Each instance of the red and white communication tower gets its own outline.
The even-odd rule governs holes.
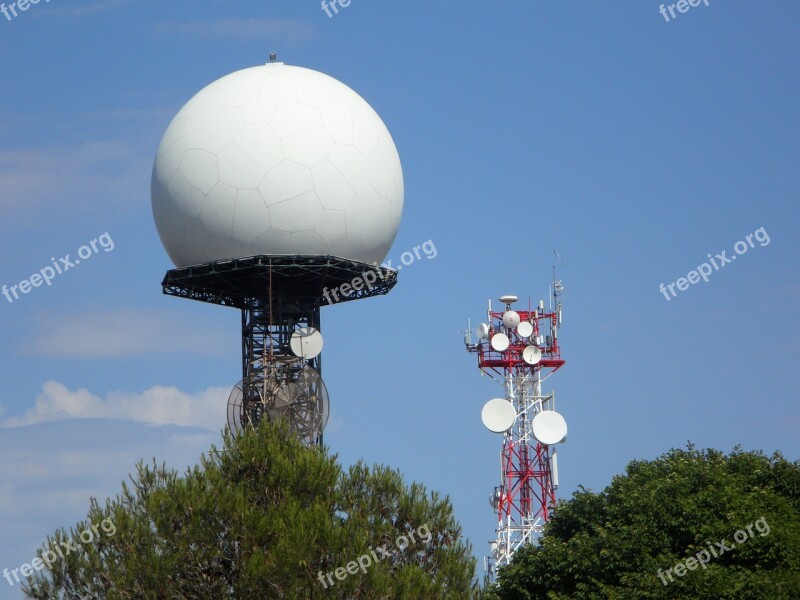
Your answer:
[[[486,573],[493,578],[497,567],[507,565],[516,551],[523,545],[532,543],[554,511],[558,484],[557,458],[555,445],[566,441],[567,429],[565,420],[555,409],[555,393],[543,394],[542,383],[565,363],[560,352],[558,332],[562,320],[561,281],[553,281],[553,297],[548,310],[542,300],[537,307],[520,312],[511,308],[519,299],[512,295],[501,296],[500,301],[504,307],[502,311],[493,311],[490,299],[487,323],[482,323],[474,330],[479,341],[473,345],[470,326],[464,340],[468,351],[477,353],[479,368],[503,386],[505,396],[488,401],[482,411],[483,424],[491,431],[503,435],[500,483],[491,494],[490,502],[497,515],[496,539],[491,542],[491,552],[486,561]]]

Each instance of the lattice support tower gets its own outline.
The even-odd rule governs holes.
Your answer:
[[[300,439],[310,444],[322,444],[322,434],[328,415],[328,397],[321,375],[321,355],[302,356],[292,344],[299,333],[320,331],[320,309],[324,306],[388,293],[397,282],[397,272],[387,268],[332,256],[285,255],[258,255],[251,257],[218,261],[168,271],[162,283],[163,294],[240,309],[241,315],[242,381],[233,389],[228,407],[228,421],[232,428],[257,425],[260,420],[287,417]],[[351,285],[354,281],[371,282],[356,289]],[[346,285],[349,294],[330,292],[344,289]]]
[[[473,345],[471,327],[465,336],[466,349],[477,354],[479,369],[502,386],[504,397],[488,401],[483,412],[484,425],[492,431],[502,434],[500,480],[490,497],[490,502],[496,513],[495,539],[490,542],[490,552],[485,561],[487,577],[494,578],[498,567],[508,565],[517,551],[524,545],[534,543],[555,510],[558,481],[556,444],[566,440],[566,424],[555,410],[555,392],[543,393],[543,382],[564,365],[558,338],[562,312],[561,298],[562,282],[554,282],[553,294],[556,305],[546,309],[542,300],[537,307],[522,311],[513,310],[512,306],[518,299],[514,296],[500,297],[504,310],[494,311],[489,300],[487,321],[476,328],[478,342]]]

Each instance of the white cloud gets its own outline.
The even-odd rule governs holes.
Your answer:
[[[86,2],[77,6],[68,6],[56,7],[44,14],[48,14],[52,16],[58,15],[79,16],[84,16],[131,4],[134,0],[99,0],[95,2]]]
[[[136,463],[141,460],[151,464],[153,458],[181,472],[187,467],[198,463],[200,455],[214,443],[220,444],[219,432],[206,432],[193,428],[170,426],[157,427],[121,421],[75,420],[5,430],[0,437],[0,537],[0,566],[17,566],[30,561],[47,536],[61,526],[72,526],[85,517],[91,497],[96,497],[102,506],[106,498],[113,497],[121,492],[121,482],[134,472]],[[11,597],[4,594],[0,587],[0,597]]]
[[[145,355],[149,356],[176,353],[186,353],[213,356],[225,356],[239,350],[239,343],[232,330],[216,329],[205,324],[201,329],[191,316],[182,312],[130,309],[100,312],[96,311],[84,314],[39,316],[36,320],[37,329],[30,346],[24,350],[39,356],[81,358],[115,358]]]
[[[174,387],[155,386],[141,393],[123,392],[112,392],[104,399],[83,388],[72,391],[60,382],[48,381],[42,387],[42,392],[37,395],[34,406],[21,416],[5,419],[1,425],[6,428],[13,428],[46,422],[79,419],[114,419],[158,425],[170,424],[197,427],[211,431],[219,431],[225,426],[229,389],[218,387],[209,388],[195,394],[188,394]]]
[[[159,139],[176,108],[108,107],[75,114],[53,112],[41,113],[10,112],[0,123],[0,132],[29,136],[36,131],[49,139],[61,140],[56,144],[16,147],[6,145],[0,152],[0,225],[8,226],[11,219],[27,225],[38,211],[42,217],[56,220],[73,219],[74,213],[100,212],[125,207],[139,207],[143,198],[148,198],[155,139]]]
[[[129,123],[134,122],[138,127],[143,122],[147,127],[156,124],[160,126],[169,122],[176,112],[174,108],[114,108],[103,110],[88,111],[76,114],[75,118],[95,125],[107,121],[111,121],[117,123],[124,122]]]
[[[227,18],[182,22],[165,22],[160,24],[157,30],[161,33],[176,34],[205,39],[230,39],[235,41],[261,39],[271,43],[282,42],[302,42],[312,37],[314,29],[301,21],[293,19],[269,18]]]
[[[103,197],[113,202],[128,201],[148,193],[149,174],[149,164],[126,140],[82,143],[54,148],[22,149],[0,152],[0,215],[15,212],[29,213],[31,205],[40,204],[52,205],[52,198],[60,198],[59,205],[67,209],[96,210],[97,203],[91,202],[90,197]]]

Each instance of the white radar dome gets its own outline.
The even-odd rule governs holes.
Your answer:
[[[172,261],[179,267],[262,254],[330,255],[370,263],[384,261],[398,231],[405,199],[401,161],[388,129],[367,102],[344,84],[319,72],[278,62],[234,72],[205,87],[184,106],[170,124],[159,146],[152,177],[152,209],[161,240]]]

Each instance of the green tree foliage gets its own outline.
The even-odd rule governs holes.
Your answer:
[[[497,584],[483,596],[491,600],[566,599],[764,599],[775,600],[800,598],[800,462],[790,463],[777,453],[770,458],[758,452],[744,452],[738,448],[728,456],[715,450],[698,451],[691,446],[686,450],[673,450],[653,461],[635,461],[600,494],[581,488],[570,501],[562,502],[543,535],[540,546],[527,547],[516,554],[512,563],[498,573]],[[696,556],[706,549],[710,558],[702,566]],[[733,539],[740,529],[748,536],[739,533],[740,544]],[[729,550],[722,549],[716,542],[725,542]],[[677,564],[695,567],[675,570]],[[719,556],[711,556],[711,547]]]
[[[226,434],[222,450],[213,450],[182,477],[160,465],[139,465],[130,485],[124,483],[122,494],[102,507],[93,501],[86,520],[70,530],[58,530],[45,547],[66,539],[78,540],[78,533],[109,518],[116,530],[113,535],[100,535],[92,544],[75,544],[77,549],[33,576],[24,588],[30,598],[155,599],[268,599],[407,598],[411,599],[470,598],[473,594],[474,559],[453,516],[450,501],[415,484],[406,487],[399,472],[378,466],[371,468],[359,463],[345,472],[325,449],[304,447],[283,425],[266,425],[236,437]],[[353,574],[345,569],[360,557],[365,566]],[[344,569],[343,581],[336,577],[337,568]]]

